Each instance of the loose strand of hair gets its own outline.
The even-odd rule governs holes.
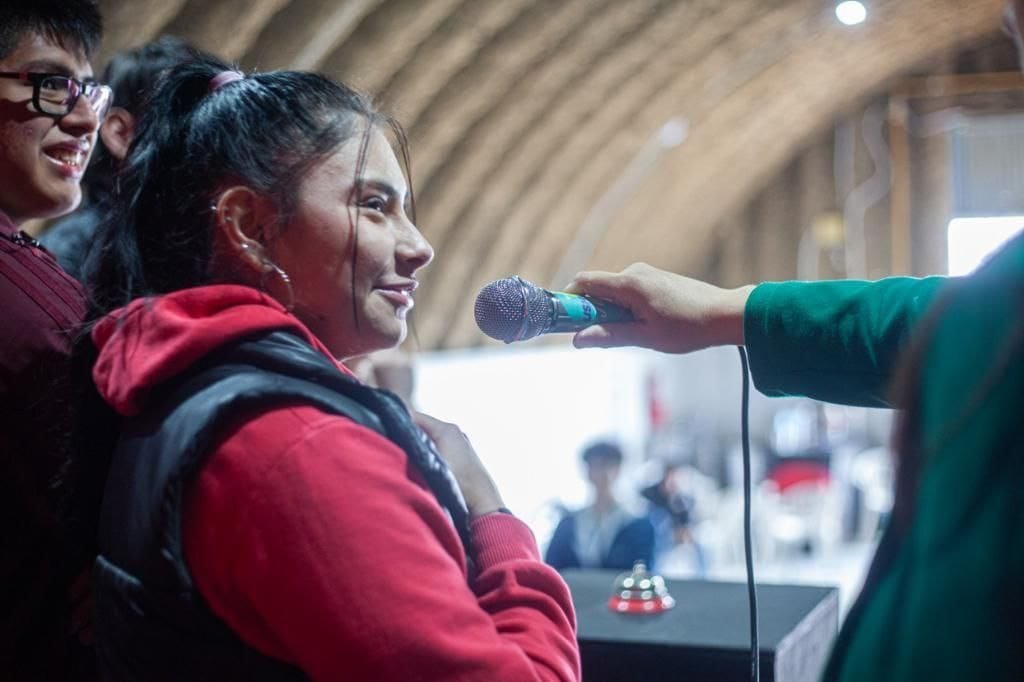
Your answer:
[[[385,117],[386,121],[395,138],[400,154],[400,159],[406,178],[409,200],[409,216],[412,222],[418,226],[416,202],[410,152],[406,132],[399,122],[392,117]],[[416,349],[420,349],[422,345],[418,332],[418,328],[416,324],[416,310],[414,309],[407,314],[407,324]]]
[[[361,137],[354,177],[354,184],[355,202],[350,202],[349,209],[352,228],[351,250],[350,287],[352,292],[356,292],[356,272],[358,261],[359,221],[361,214],[360,198],[365,180],[364,173],[367,161],[369,145],[374,128],[377,122],[376,117],[372,115],[367,116],[363,133]],[[361,330],[361,322],[355,295],[353,294],[351,304],[353,321],[357,332]],[[353,220],[352,213],[353,203],[354,203],[355,215]]]

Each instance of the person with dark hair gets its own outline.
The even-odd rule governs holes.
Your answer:
[[[669,461],[661,465],[660,475],[656,481],[640,489],[640,496],[649,503],[647,515],[655,531],[655,542],[654,553],[660,569],[664,570],[665,559],[681,552],[678,551],[685,548],[692,557],[690,574],[700,578],[706,574],[707,562],[703,548],[691,532],[693,521],[694,498],[680,490],[676,481],[680,466]]]
[[[585,568],[629,570],[638,561],[643,561],[648,568],[654,567],[655,529],[649,519],[632,515],[619,503],[615,495],[614,486],[620,472],[623,456],[619,445],[609,441],[598,441],[583,448],[581,459],[587,471],[587,478],[593,489],[593,501],[587,506],[564,516],[556,527],[545,554],[545,561],[556,569]]]
[[[30,2],[6,1],[0,6],[0,311],[0,470],[0,534],[5,544],[0,556],[0,672],[7,679],[63,679],[67,677],[68,577],[61,556],[61,533],[51,487],[66,454],[71,419],[67,379],[68,331],[80,322],[85,309],[80,286],[60,269],[55,260],[19,227],[28,220],[59,216],[75,208],[81,199],[80,182],[110,100],[110,89],[93,80],[90,60],[101,38],[101,21],[95,3],[83,0],[34,0]]]
[[[317,74],[287,71],[244,75],[206,57],[170,69],[148,103],[119,181],[113,217],[101,226],[90,280],[90,330],[75,345],[85,401],[75,474],[82,528],[96,527],[95,628],[100,671],[107,680],[576,680],[581,676],[573,607],[566,584],[541,558],[528,527],[505,509],[498,490],[464,435],[453,425],[408,411],[396,395],[358,383],[341,361],[397,345],[405,336],[418,272],[434,255],[415,225],[404,135],[397,123],[375,111],[365,96]],[[89,487],[104,487],[97,517]]]
[[[112,89],[114,103],[100,129],[91,163],[82,181],[85,197],[83,204],[78,210],[49,227],[39,238],[40,243],[53,254],[64,270],[74,278],[81,280],[84,275],[85,261],[99,224],[110,211],[115,174],[131,143],[135,128],[149,92],[159,80],[160,74],[172,66],[195,56],[196,52],[187,42],[173,36],[164,36],[143,46],[114,54],[100,79]]]
[[[573,338],[578,347],[640,346],[667,352],[687,352],[717,345],[745,345],[755,385],[768,396],[800,395],[843,404],[903,408],[894,437],[898,469],[894,509],[862,590],[843,625],[824,675],[826,680],[1024,680],[1020,614],[1024,612],[1024,436],[1020,424],[1024,378],[1024,234],[1018,235],[975,273],[965,278],[890,278],[879,281],[783,282],[726,290],[639,263],[619,273],[581,272],[567,289],[615,301],[633,311],[635,322],[591,327]],[[1019,45],[1024,31],[1024,0],[1016,0],[1005,15]]]

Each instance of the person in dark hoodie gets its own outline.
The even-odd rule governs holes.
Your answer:
[[[69,646],[68,573],[62,560],[63,538],[53,487],[67,451],[71,419],[68,373],[69,332],[80,323],[86,307],[78,283],[61,270],[54,258],[21,228],[29,220],[54,218],[75,209],[81,198],[80,182],[110,100],[110,89],[93,79],[90,61],[103,33],[96,3],[83,0],[4,1],[0,6],[0,315],[0,539],[0,678],[16,680],[67,679],[74,664]]]
[[[655,557],[655,530],[649,518],[632,515],[617,499],[614,488],[620,472],[623,458],[622,450],[616,442],[603,440],[591,443],[582,450],[581,457],[592,492],[592,499],[587,506],[564,515],[556,527],[545,553],[545,561],[558,570],[577,568],[629,570],[639,560],[653,570]]]
[[[376,680],[578,680],[580,669],[572,601],[563,579],[542,561],[528,526],[505,510],[499,492],[461,430],[425,415],[411,415],[395,395],[359,384],[342,361],[396,345],[405,337],[419,271],[434,253],[414,224],[412,192],[395,150],[407,161],[404,135],[360,94],[318,75],[291,71],[244,75],[211,58],[171,68],[147,107],[121,177],[114,218],[100,227],[94,273],[89,279],[91,332],[77,343],[84,386],[94,390],[82,439],[80,486],[104,480],[95,573],[95,627],[101,672],[109,680],[371,679]]]

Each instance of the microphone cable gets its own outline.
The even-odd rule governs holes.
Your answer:
[[[750,622],[751,660],[751,678],[753,682],[759,682],[759,652],[757,598],[753,570],[751,524],[751,462],[749,436],[749,389],[750,377],[747,354],[744,347],[738,346],[741,361],[743,378],[741,416],[741,432],[743,459],[744,536],[746,572],[748,591]]]

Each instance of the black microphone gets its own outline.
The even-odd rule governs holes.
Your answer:
[[[629,310],[607,301],[587,296],[550,291],[515,276],[491,282],[481,289],[476,298],[474,312],[478,327],[489,337],[509,343],[529,339],[542,334],[553,333],[575,332],[595,324],[631,321],[633,317]]]

